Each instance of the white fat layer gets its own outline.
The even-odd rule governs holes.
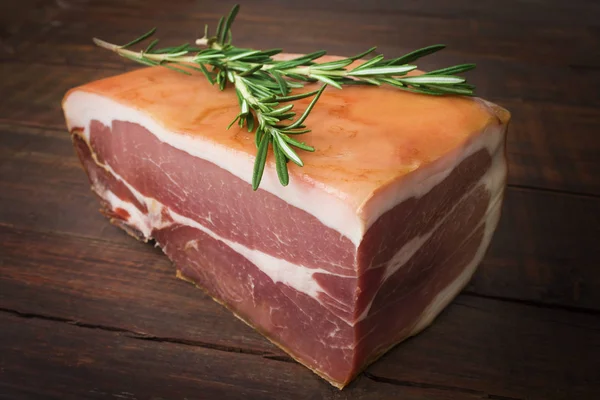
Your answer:
[[[337,231],[358,246],[367,230],[382,214],[408,198],[415,197],[419,198],[444,179],[462,160],[481,148],[486,148],[493,154],[501,139],[501,129],[491,125],[488,131],[475,136],[473,140],[434,163],[423,168],[418,168],[412,173],[372,197],[358,210],[353,209],[341,199],[321,189],[300,183],[292,179],[287,187],[281,187],[274,168],[266,168],[261,184],[261,188],[288,203],[314,216],[324,225]],[[90,124],[92,120],[96,120],[109,127],[116,121],[125,121],[139,124],[156,136],[159,140],[191,155],[206,160],[231,173],[246,182],[251,182],[253,163],[253,156],[218,145],[199,136],[192,136],[185,133],[171,131],[142,111],[97,94],[83,91],[74,91],[65,99],[64,106],[65,115],[69,129],[83,128],[82,136],[89,142]]]

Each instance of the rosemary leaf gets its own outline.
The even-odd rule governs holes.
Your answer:
[[[344,59],[342,60],[334,61],[318,64],[313,65],[312,68],[314,70],[331,70],[342,69],[351,64],[354,61],[351,59]]]
[[[306,82],[310,81],[310,78],[306,77],[306,76],[294,73],[291,73],[287,71],[285,73],[288,78],[289,76],[289,78],[301,81]]]
[[[154,39],[146,48],[144,51],[146,53],[151,53],[153,48],[157,45],[159,41],[158,39]]]
[[[159,65],[172,70],[178,72],[182,73],[186,75],[192,75],[190,72],[185,70],[166,63],[165,62],[161,62]]]
[[[472,90],[464,88],[449,86],[428,85],[428,88],[431,89],[435,90],[442,91],[446,94],[455,94],[460,95],[471,96],[472,94]]]
[[[451,67],[444,68],[432,71],[426,73],[426,75],[450,75],[455,74],[462,73],[466,72],[475,68],[475,64],[461,64],[463,65],[459,65]]]
[[[304,165],[302,161],[295,152],[283,138],[281,134],[277,133],[274,136],[280,150],[285,154],[285,156],[299,166],[301,167]]]
[[[295,122],[288,126],[287,126],[283,129],[282,130],[288,131],[297,128],[299,128],[304,121],[308,116],[314,107],[319,98],[325,89],[327,85],[323,85],[316,94],[313,98],[311,102],[304,112]]]
[[[221,17],[219,20],[216,33],[216,40],[219,41],[219,37],[220,39],[223,35],[223,29],[224,21],[224,17]]]
[[[271,57],[282,52],[284,50],[280,48],[276,48],[274,49],[266,50],[262,52],[265,56]]]
[[[275,157],[276,165],[276,171],[280,182],[282,186],[287,186],[289,183],[289,175],[286,162],[286,157],[283,152],[279,144],[280,143],[277,139],[272,142]]]
[[[291,110],[294,106],[295,105],[292,104],[285,106],[275,109],[267,114],[267,115],[274,116],[281,115]]]
[[[315,150],[314,148],[302,142],[297,141],[291,138],[284,134],[280,136],[288,143],[303,150],[311,152],[314,152]],[[289,134],[291,132],[285,132]]]
[[[298,100],[313,96],[319,92],[319,90],[315,90],[315,91],[308,92],[300,94],[281,97],[276,97],[275,100],[279,102],[285,102]]]
[[[362,53],[360,53],[352,57],[349,58],[354,61],[355,61],[360,59],[371,53],[376,50],[376,47],[373,47],[369,49]]]
[[[238,54],[234,56],[228,58],[229,63],[230,62],[244,58],[253,55],[258,54],[261,52],[257,50],[253,50],[255,51],[250,51]]]
[[[353,69],[352,72],[358,71],[362,69],[370,67],[377,64],[383,60],[385,56],[381,55],[379,55],[369,60]]]
[[[411,63],[427,55],[432,54],[445,48],[445,45],[438,44],[416,50],[405,55],[392,60],[387,65],[399,65]]]
[[[120,48],[125,49],[141,42],[152,36],[156,31],[156,27],[153,27],[153,28],[144,34],[137,38],[124,45],[120,46]]]
[[[231,123],[228,125],[227,130],[230,129],[233,124],[240,118],[242,114],[238,114],[231,122]]]
[[[410,83],[427,84],[453,84],[466,82],[464,78],[452,76],[442,75],[435,75],[431,76],[427,75],[420,75],[416,76],[412,76],[400,79],[404,82]]]
[[[288,88],[288,84],[283,78],[281,74],[274,70],[275,71],[271,71],[271,74],[275,80],[276,80],[279,87],[280,93],[282,96],[286,96],[289,92]]]
[[[328,77],[324,75],[316,74],[310,74],[309,77],[316,79],[324,83],[335,87],[342,90],[342,86],[331,78]]]
[[[297,129],[293,130],[286,130],[285,133],[287,135],[298,135],[307,133],[312,131],[309,129]],[[285,128],[285,126],[284,126],[280,128]]]
[[[264,170],[266,162],[268,147],[270,140],[270,134],[263,133],[262,137],[258,146],[257,154],[255,160],[252,179],[252,184],[253,190],[257,190],[260,184]]]
[[[214,77],[206,68],[203,63],[200,63],[198,64],[201,71],[203,73],[207,79],[211,84],[212,85],[214,85]]]
[[[349,72],[349,75],[354,76],[377,75],[401,75],[418,68],[413,65],[405,65],[403,66],[397,66],[377,67],[361,69],[357,71],[356,70]]]
[[[290,112],[282,114],[281,114],[276,117],[278,117],[280,121],[287,120],[292,120],[296,117],[296,113],[294,112]]]
[[[255,121],[254,117],[252,113],[248,113],[247,115],[246,122],[247,128],[249,133],[253,131],[254,129],[254,121]]]
[[[246,70],[239,75],[242,76],[249,76],[253,74],[262,68],[263,66],[262,64],[258,64]]]
[[[228,33],[230,33],[231,26],[233,23],[236,17],[240,7],[238,4],[235,4],[226,19],[221,31],[220,40],[219,38],[220,43],[225,43],[226,38]]]
[[[381,84],[381,82],[379,80],[371,78],[363,77],[361,77],[361,81],[366,82],[372,85],[380,86]]]

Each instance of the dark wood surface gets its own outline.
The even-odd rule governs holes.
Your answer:
[[[293,53],[323,48],[344,56],[377,44],[381,53],[393,56],[424,45],[443,42],[450,48],[421,64],[430,69],[450,63],[476,62],[479,68],[469,74],[480,95],[508,108],[513,114],[508,140],[509,186],[500,224],[487,256],[469,286],[425,332],[390,351],[343,391],[338,391],[290,358],[191,285],[175,278],[174,269],[160,251],[132,239],[103,219],[72,148],[60,109],[60,100],[68,88],[136,67],[93,47],[89,38],[96,36],[123,43],[155,25],[167,43],[185,42],[198,36],[204,23],[214,24],[230,3],[186,0],[25,0],[0,2],[0,300],[0,398],[185,399],[587,399],[600,399],[600,21],[600,4],[596,1],[527,0],[333,1],[245,1],[233,31],[238,45],[262,48],[281,46]]]

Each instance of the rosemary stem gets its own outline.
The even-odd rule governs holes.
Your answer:
[[[189,62],[191,63],[195,61],[193,56],[187,56],[167,54],[154,54],[141,52],[137,52],[125,49],[120,46],[109,43],[95,37],[93,40],[95,44],[101,47],[114,52],[120,55],[124,56],[128,56],[130,58],[146,58],[157,62],[166,61]]]
[[[280,70],[284,74],[297,74],[309,77],[311,75],[319,74],[319,70],[314,70],[309,66],[304,67],[295,67],[295,68]],[[341,71],[329,70],[326,72],[327,76],[344,77],[348,77],[348,71],[344,70]]]

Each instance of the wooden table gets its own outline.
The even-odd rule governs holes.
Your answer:
[[[593,1],[462,0],[402,1],[245,1],[233,31],[237,45],[264,48],[283,46],[289,52],[306,52],[325,47],[333,54],[350,55],[376,44],[383,55],[398,55],[421,46],[442,42],[450,48],[420,64],[427,69],[460,62],[476,62],[479,68],[469,74],[480,95],[507,107],[513,114],[509,138],[510,178],[501,221],[488,254],[469,286],[427,331],[390,351],[341,393],[291,359],[194,287],[174,277],[174,269],[159,250],[132,239],[103,219],[74,152],[61,115],[60,101],[67,88],[136,67],[91,45],[92,35],[122,44],[155,25],[167,43],[178,44],[200,36],[204,22],[212,23],[232,5],[226,2],[161,0],[8,0],[0,5],[0,364],[0,398],[202,399],[600,399],[600,134],[600,3]]]

